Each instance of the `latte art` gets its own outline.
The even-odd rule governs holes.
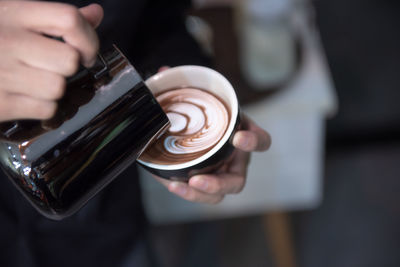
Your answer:
[[[189,161],[199,157],[210,150],[221,140],[225,133],[229,123],[230,115],[224,103],[214,95],[204,90],[193,88],[179,88],[165,91],[156,97],[161,106],[169,118],[171,125],[166,134],[156,142],[141,156],[141,160],[158,164],[175,164]]]

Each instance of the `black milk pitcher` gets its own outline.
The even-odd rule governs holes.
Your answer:
[[[75,75],[67,80],[67,86],[65,94],[58,104],[58,109],[54,117],[48,120],[20,120],[0,123],[0,167],[27,200],[42,214],[51,219],[59,220],[73,214],[138,158],[141,153],[152,141],[163,133],[169,125],[169,120],[152,94],[134,68],[115,46],[108,51],[99,55],[95,66],[89,69],[82,69]]]

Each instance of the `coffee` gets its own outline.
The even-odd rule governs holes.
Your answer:
[[[227,106],[220,98],[208,91],[196,88],[189,87],[177,88],[167,90],[155,96],[162,108],[169,118],[171,123],[169,130],[143,153],[140,159],[143,161],[164,165],[172,165],[187,162],[197,158],[203,155],[212,149],[223,137],[228,127],[231,115]]]

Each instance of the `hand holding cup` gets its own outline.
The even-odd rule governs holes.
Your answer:
[[[176,125],[177,114],[190,119],[190,105],[194,104],[198,105],[198,110],[204,111],[204,120],[211,124],[224,125],[224,119],[214,110],[207,113],[208,108],[206,103],[198,100],[199,96],[185,97],[185,90],[189,88],[199,88],[213,95],[223,103],[228,110],[229,118],[223,134],[218,140],[208,140],[202,143],[202,136],[220,136],[207,133],[207,131],[220,128],[210,124],[191,135],[186,135],[191,121],[183,119],[187,124],[183,134],[179,136],[173,131],[169,133],[175,143],[167,142],[169,137],[160,140],[139,159],[139,163],[156,176],[156,178],[172,192],[189,201],[209,203],[219,203],[226,194],[239,193],[243,188],[245,184],[247,168],[250,157],[250,152],[267,150],[271,142],[270,135],[245,116],[240,116],[239,107],[235,93],[229,82],[220,74],[210,69],[197,66],[182,66],[163,71],[150,78],[147,82],[148,86],[161,101],[161,105],[170,117],[174,129]],[[184,104],[180,107],[174,103],[163,106],[164,96],[176,92],[176,101]],[[212,145],[199,152],[193,153],[193,149],[204,143]],[[192,152],[186,155],[181,151],[168,151],[168,146]],[[154,146],[164,147],[164,149],[154,149]],[[219,117],[214,121],[212,117]],[[170,89],[175,87],[176,91]],[[157,160],[161,158],[165,161]]]
[[[189,201],[203,203],[216,204],[222,201],[226,194],[236,194],[241,192],[244,187],[246,182],[247,168],[250,161],[251,152],[258,151],[260,152],[268,150],[271,144],[271,140],[270,135],[251,120],[243,115],[242,125],[243,129],[235,133],[233,140],[233,144],[236,148],[231,158],[222,166],[213,173],[197,175],[190,178],[187,183],[176,181],[172,181],[157,177],[155,178],[166,187],[169,191]]]

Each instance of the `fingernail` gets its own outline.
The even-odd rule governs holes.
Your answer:
[[[197,178],[193,178],[193,180],[191,184],[196,188],[202,190],[206,190],[208,186],[208,182],[207,180],[200,177],[195,177]]]
[[[187,186],[181,183],[177,182],[173,182],[172,184],[171,182],[170,189],[171,191],[181,196],[182,196],[186,195],[187,191]]]

